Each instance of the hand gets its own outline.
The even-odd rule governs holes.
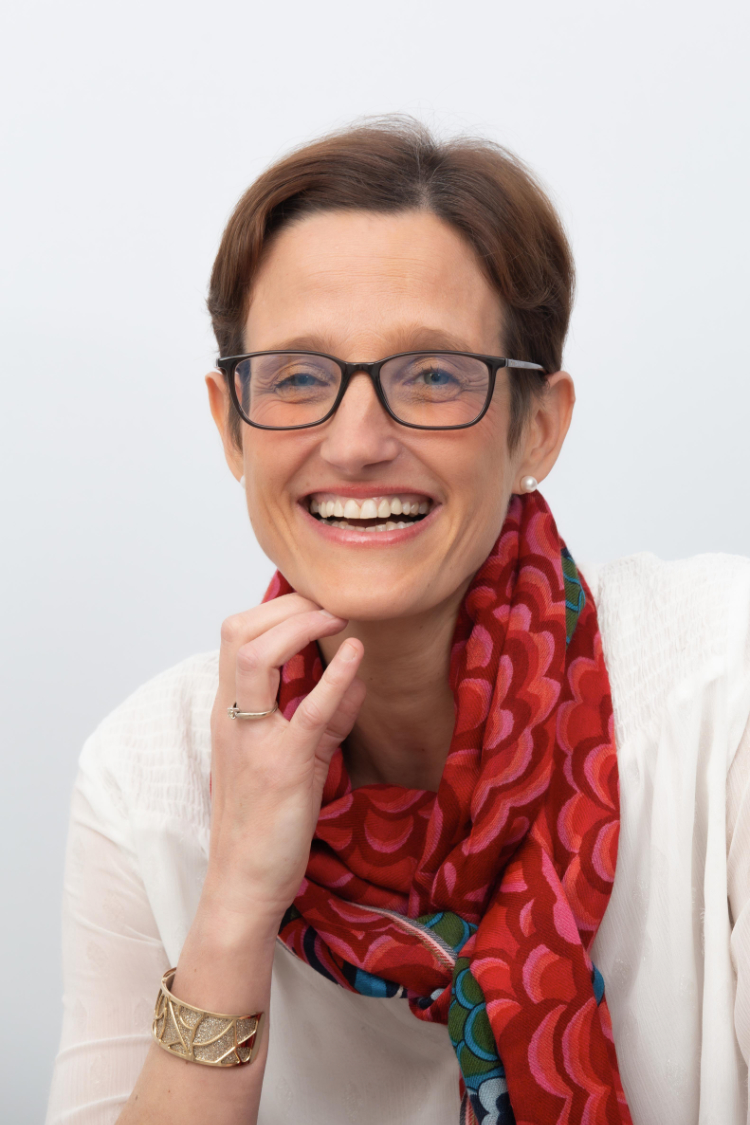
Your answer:
[[[318,682],[288,722],[279,711],[259,720],[232,720],[226,710],[236,703],[244,711],[265,711],[274,706],[280,679],[280,666],[314,640],[340,632],[347,624],[297,594],[289,594],[226,620],[222,628],[218,690],[212,716],[212,820],[209,862],[201,907],[215,904],[222,914],[257,922],[259,915],[276,925],[295,896],[305,872],[331,756],[353,727],[366,690],[356,674],[364,652],[360,640],[346,639]]]

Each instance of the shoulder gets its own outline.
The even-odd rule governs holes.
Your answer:
[[[151,814],[182,819],[192,814],[201,820],[208,801],[208,781],[210,766],[210,717],[218,681],[218,652],[212,652],[191,657],[153,678],[130,695],[101,723],[84,745],[79,764],[78,786],[107,821]]]
[[[596,606],[616,712],[626,725],[628,716],[656,720],[666,697],[678,688],[699,692],[720,679],[727,703],[737,710],[739,723],[743,711],[750,703],[750,559],[713,553],[679,561],[663,561],[650,554],[639,554],[598,566],[582,565],[581,570],[590,587]]]
[[[750,559],[732,555],[708,554],[677,561],[664,561],[651,554],[642,553],[597,566],[582,565],[581,569],[589,584],[596,603],[602,629],[619,634],[629,634],[654,641],[702,640],[713,649],[720,645],[733,622],[739,624],[745,612],[745,631],[750,634]]]
[[[202,726],[206,711],[212,707],[218,681],[218,651],[192,656],[152,678],[127,697],[97,728],[94,736],[105,742],[112,743],[122,742],[161,741],[173,735],[175,726],[187,731],[197,723]]]

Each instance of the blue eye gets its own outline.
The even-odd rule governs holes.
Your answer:
[[[254,384],[254,393],[269,395],[288,401],[302,402],[302,400],[319,399],[321,395],[335,394],[337,382],[334,373],[321,366],[307,362],[298,362],[278,363],[275,368],[268,365],[269,369],[257,373]]]
[[[439,369],[434,370],[419,372],[426,386],[439,387],[446,386],[451,382],[455,382],[455,379],[447,371]]]
[[[287,376],[276,383],[277,388],[289,387],[290,388],[305,388],[312,387],[321,383],[322,381],[309,372],[299,372]]]

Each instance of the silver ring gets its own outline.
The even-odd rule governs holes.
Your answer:
[[[257,719],[271,715],[278,710],[278,704],[276,701],[271,709],[259,712],[246,712],[239,709],[236,704],[232,707],[227,708],[227,713],[230,718],[235,719]]]

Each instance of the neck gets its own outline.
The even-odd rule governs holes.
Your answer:
[[[364,644],[364,656],[359,675],[368,689],[356,723],[343,748],[345,760],[353,788],[379,783],[436,791],[450,746],[455,719],[454,701],[449,682],[450,649],[457,615],[466,587],[462,587],[449,601],[422,615],[388,621],[350,622],[344,635],[358,637]],[[340,634],[319,641],[326,663],[331,659],[345,637]]]

